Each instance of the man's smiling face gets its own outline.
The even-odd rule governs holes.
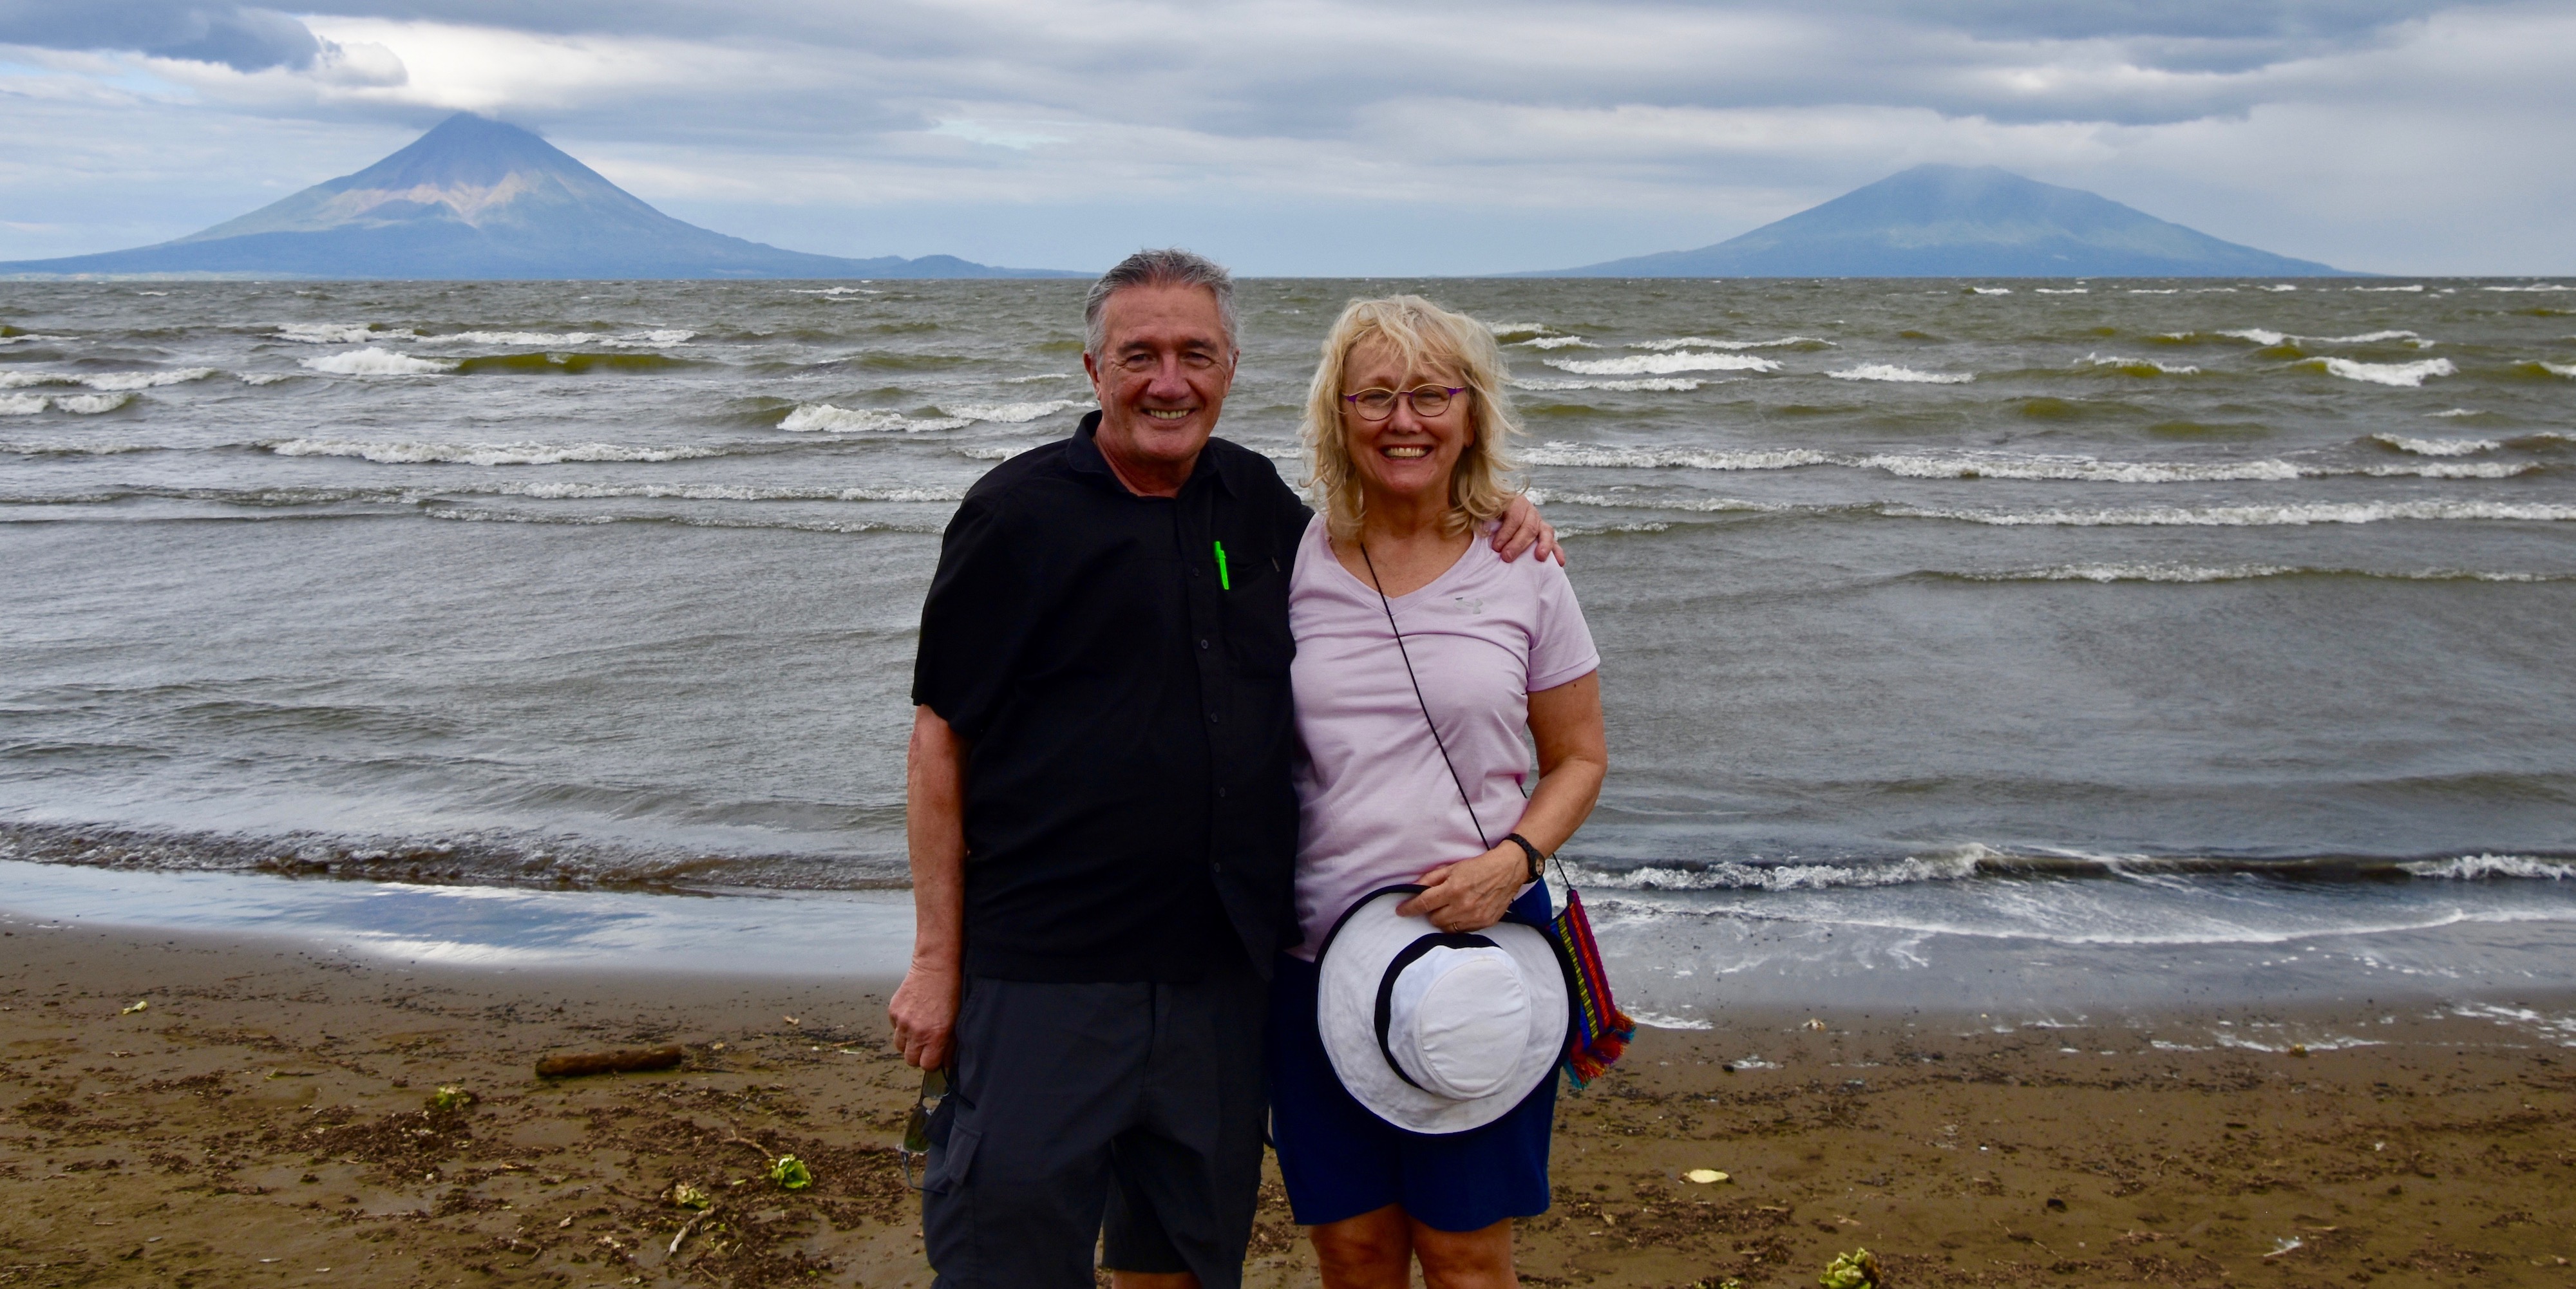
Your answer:
[[[1202,287],[1146,285],[1122,289],[1104,301],[1102,351],[1083,358],[1103,412],[1096,442],[1122,479],[1137,492],[1170,495],[1186,478],[1215,426],[1236,369],[1237,354],[1226,333],[1215,294]]]

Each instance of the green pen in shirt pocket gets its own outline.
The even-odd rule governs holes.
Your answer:
[[[1217,570],[1219,574],[1221,591],[1230,591],[1230,578],[1225,550],[1221,541],[1215,541],[1213,547]]]

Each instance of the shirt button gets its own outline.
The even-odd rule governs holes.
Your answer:
[[[1198,643],[1199,648],[1204,651],[1210,648],[1210,641],[1203,637]]]
[[[1221,719],[1220,714],[1212,711],[1207,714],[1208,719],[1210,723],[1219,723]]]
[[[1216,789],[1216,796],[1221,799],[1227,798],[1228,790],[1221,786]]]

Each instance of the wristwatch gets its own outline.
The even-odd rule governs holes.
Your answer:
[[[1506,840],[1517,844],[1526,854],[1528,862],[1527,882],[1539,882],[1543,875],[1544,864],[1548,857],[1528,839],[1516,832],[1506,836]]]

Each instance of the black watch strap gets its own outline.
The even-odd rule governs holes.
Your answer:
[[[1515,832],[1506,836],[1506,840],[1518,844],[1527,856],[1529,867],[1526,881],[1535,882],[1541,880],[1547,856],[1528,839]]]

